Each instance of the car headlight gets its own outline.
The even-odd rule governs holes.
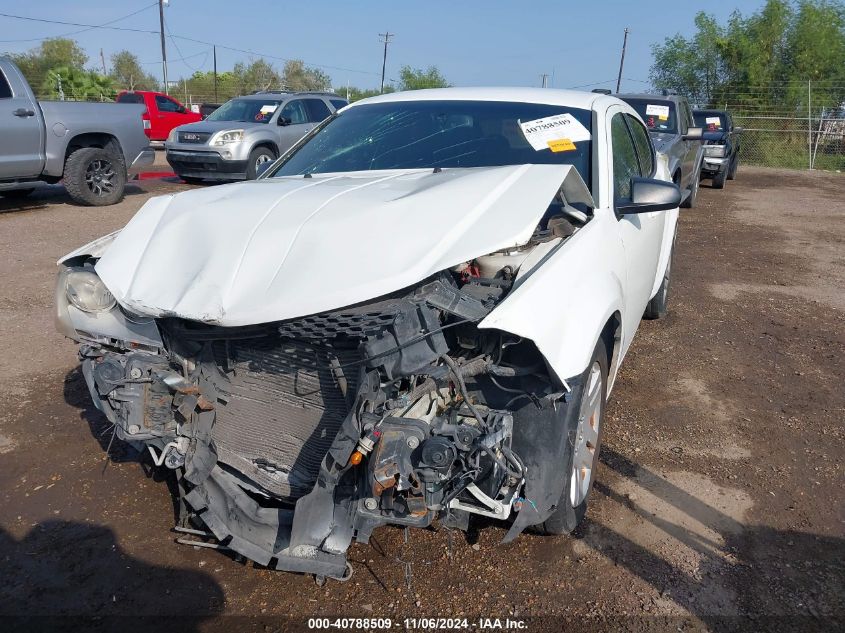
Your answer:
[[[707,145],[704,149],[705,156],[712,157],[724,157],[726,150],[726,145]]]
[[[177,140],[177,128],[173,128],[168,135],[166,142],[171,143],[175,143]]]
[[[241,129],[237,130],[231,130],[216,132],[209,143],[214,146],[221,146],[242,141],[243,139],[244,130]]]
[[[68,300],[77,308],[86,312],[107,312],[115,307],[117,301],[95,272],[80,270],[68,272],[66,279],[66,292]]]

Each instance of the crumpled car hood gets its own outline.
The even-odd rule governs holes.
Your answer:
[[[174,316],[226,326],[255,324],[299,317],[366,301],[412,285],[441,270],[473,258],[528,241],[555,194],[562,189],[567,200],[595,206],[586,187],[574,167],[558,165],[525,165],[466,169],[375,171],[277,178],[196,190],[149,200],[110,244],[95,269],[120,304],[132,311],[153,316]]]

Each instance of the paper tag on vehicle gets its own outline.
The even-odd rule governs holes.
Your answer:
[[[721,122],[720,117],[706,117],[705,121],[706,121],[707,124],[713,124],[717,126],[721,126]]]
[[[260,108],[260,113],[265,114],[270,114],[274,112],[277,108],[278,106],[275,104],[269,104],[267,105],[262,105],[261,110]]]
[[[586,127],[568,113],[561,114],[525,122],[519,122],[520,127],[526,139],[535,151],[550,149],[554,151],[564,151],[575,149],[574,143],[590,140],[590,134]],[[552,148],[554,142],[559,149]]]
[[[646,108],[646,115],[658,116],[659,120],[668,120],[668,118],[670,113],[669,106],[657,105],[652,104],[648,104]]]
[[[550,150],[555,153],[559,152],[576,150],[576,147],[572,140],[567,138],[552,141],[548,141],[547,145]]]

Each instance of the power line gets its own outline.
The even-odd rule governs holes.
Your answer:
[[[85,27],[80,31],[41,38],[37,38],[16,40],[0,40],[0,42],[5,43],[35,41],[47,40],[85,32],[96,29],[101,29],[142,33],[151,34],[158,34],[158,31],[140,29],[124,27],[114,27],[109,25],[136,15],[141,12],[158,5],[158,1],[134,12],[117,19],[98,25],[87,24],[22,16],[4,13],[0,13],[0,17],[43,23],[54,24],[68,26]]]
[[[101,28],[108,30],[123,31],[155,35],[159,35],[162,31],[121,27],[116,27],[104,25],[96,25],[29,17],[4,13],[0,13],[0,17],[4,17],[20,20],[71,26],[85,27],[84,31]],[[248,49],[243,49],[189,37],[171,34],[170,37],[181,40],[218,48],[226,50],[284,62],[294,61],[294,59],[272,55]],[[378,76],[377,72],[310,62],[303,60],[298,60],[309,66],[345,72]],[[38,40],[51,39],[57,35],[46,38],[37,38]],[[154,5],[150,5],[142,10],[158,5],[158,1]]]

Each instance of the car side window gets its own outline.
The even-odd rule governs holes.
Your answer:
[[[613,160],[614,202],[623,199],[629,199],[631,194],[631,178],[640,175],[640,167],[635,147],[622,113],[614,114],[611,120],[611,137]]]
[[[179,112],[179,105],[174,101],[166,97],[160,95],[156,95],[155,97],[157,108],[162,112],[166,112],[175,113]]]
[[[625,117],[634,143],[640,166],[640,175],[644,177],[651,177],[654,171],[654,158],[651,143],[647,131],[635,117],[626,114]]]
[[[12,94],[10,86],[8,82],[2,72],[0,70],[0,99],[5,99],[12,98]]]
[[[341,99],[330,99],[330,101],[333,106],[336,110],[339,110],[348,105],[348,101]]]
[[[280,117],[283,117],[288,120],[290,124],[294,125],[299,124],[304,124],[308,122],[308,116],[304,105],[302,99],[297,99],[288,102],[283,108]]]
[[[331,112],[329,108],[322,99],[311,98],[304,100],[308,113],[310,122],[318,123],[331,116]]]

